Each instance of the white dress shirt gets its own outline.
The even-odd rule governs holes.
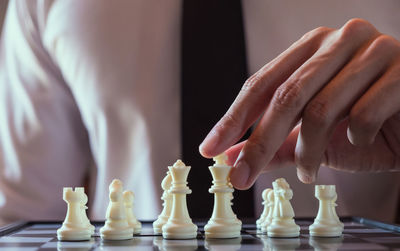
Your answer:
[[[38,0],[34,1],[10,1],[1,41],[0,62],[0,215],[3,222],[21,219],[35,219],[60,220],[65,217],[66,205],[62,198],[62,186],[82,186],[89,176],[90,219],[104,219],[108,198],[108,184],[115,178],[122,179],[126,188],[135,191],[135,213],[140,220],[155,219],[161,210],[161,182],[168,168],[180,155],[180,34],[181,0],[118,0],[72,0],[68,1]],[[308,30],[323,25],[338,27],[352,17],[364,17],[398,39],[400,18],[396,13],[397,1],[351,1],[321,2],[316,0],[299,2],[285,1],[260,1],[251,0],[243,2],[249,68],[252,73],[287,47]],[[399,190],[399,176],[392,174],[346,174],[322,168],[318,183],[336,184],[338,193],[338,212],[342,215],[358,215],[393,221]],[[313,186],[301,184],[295,177],[295,168],[279,170],[261,177],[256,186],[256,198],[277,177],[286,177],[294,190],[293,206],[297,216],[316,216],[317,201],[313,196]]]

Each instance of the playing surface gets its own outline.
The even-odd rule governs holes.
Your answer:
[[[400,250],[400,226],[394,226],[371,221],[360,218],[349,218],[343,220],[345,224],[345,229],[342,237],[336,238],[310,238],[308,234],[308,226],[313,223],[308,219],[300,219],[296,221],[301,227],[301,234],[299,238],[269,238],[265,235],[257,233],[254,224],[244,224],[241,237],[236,239],[204,240],[203,228],[204,223],[197,223],[200,229],[197,239],[191,240],[165,240],[160,236],[153,235],[152,223],[143,223],[143,228],[140,236],[135,236],[132,240],[124,241],[102,241],[97,233],[102,224],[96,224],[96,234],[90,241],[72,242],[61,242],[57,240],[56,231],[61,225],[60,223],[47,223],[33,222],[13,224],[0,229],[0,250],[105,250],[222,250],[226,251],[231,250]]]

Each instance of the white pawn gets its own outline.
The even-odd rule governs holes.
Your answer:
[[[267,195],[268,191],[270,191],[273,189],[268,188],[264,190],[263,189],[262,196],[263,201],[262,204],[264,207],[263,206],[263,211],[259,218],[256,222],[257,229],[261,229],[261,223],[264,222],[268,214],[269,210],[268,205],[267,207],[268,202],[268,198]]]
[[[275,199],[275,203],[273,211],[273,216],[271,224],[267,228],[267,233],[269,237],[298,237],[300,233],[300,228],[294,221],[294,212],[290,202],[293,196],[293,193],[287,181],[283,178],[279,178],[273,182],[274,195]]]
[[[173,197],[173,203],[172,207],[171,214],[167,222],[162,228],[162,234],[165,239],[192,239],[196,238],[197,234],[197,227],[192,221],[189,215],[186,202],[186,195],[191,193],[191,190],[187,186],[187,178],[191,167],[184,164],[181,160],[177,160],[175,164],[171,167],[170,165],[168,168],[171,174],[173,180],[171,189],[169,191]]]
[[[102,239],[107,240],[125,240],[133,238],[133,229],[128,223],[126,215],[126,211],[123,198],[123,184],[119,179],[114,179],[110,185],[109,188],[110,193],[109,194],[110,201],[107,209],[105,226],[100,229],[100,234]]]
[[[213,186],[209,190],[210,193],[214,193],[214,206],[212,216],[204,228],[206,238],[235,238],[240,236],[242,223],[241,222],[232,211],[231,202],[233,196],[232,194],[234,190],[229,180],[229,173],[232,167],[227,165],[226,162],[227,157],[224,153],[214,158],[215,164],[209,167],[213,178]]]
[[[154,233],[159,234],[163,233],[162,232],[162,227],[168,220],[170,216],[172,207],[172,196],[169,192],[170,187],[171,189],[172,181],[172,175],[171,177],[169,170],[167,173],[161,184],[162,189],[164,190],[163,194],[161,198],[164,202],[163,203],[163,209],[161,213],[158,217],[156,221],[153,222],[153,229]]]
[[[274,207],[275,202],[275,198],[273,189],[269,189],[267,193],[267,205],[266,203],[268,213],[266,217],[262,223],[261,224],[261,232],[266,233],[267,233],[267,229],[268,227],[272,222]]]
[[[95,228],[90,222],[90,221],[87,216],[86,211],[88,208],[86,205],[88,201],[88,198],[84,191],[84,187],[76,187],[75,190],[75,192],[77,192],[81,193],[82,198],[81,205],[81,211],[82,221],[85,222],[86,225],[89,230],[90,228],[91,234],[92,235],[94,235]]]
[[[63,199],[68,205],[66,217],[62,225],[62,227],[57,230],[57,236],[59,240],[64,241],[62,240],[74,241],[89,240],[94,232],[94,226],[91,225],[86,215],[86,209],[87,197],[84,192],[84,188],[76,188],[74,192],[71,187],[64,187],[63,192]]]
[[[128,223],[133,229],[133,233],[135,234],[139,234],[141,231],[142,226],[141,222],[138,221],[133,212],[134,197],[134,193],[131,191],[124,191],[123,196],[125,206],[126,210],[126,214]]]
[[[335,188],[335,185],[315,185],[315,196],[319,201],[319,208],[317,216],[314,221],[314,222],[309,228],[310,236],[325,237],[334,237],[341,236],[343,231],[344,225],[340,221],[336,213],[335,209],[337,196]]]

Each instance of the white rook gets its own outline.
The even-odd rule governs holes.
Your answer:
[[[340,221],[336,213],[335,209],[337,196],[336,192],[335,185],[315,185],[315,196],[319,201],[319,208],[317,216],[315,219],[313,224],[309,227],[309,231],[311,236],[325,237],[334,237],[342,235],[344,225]]]
[[[86,204],[88,200],[83,187],[77,187],[74,192],[71,187],[64,187],[63,192],[63,199],[68,205],[66,217],[62,225],[62,227],[57,230],[57,235],[58,239],[64,241],[64,240],[73,241],[89,240],[94,232],[94,226],[90,224],[89,220],[86,214]]]

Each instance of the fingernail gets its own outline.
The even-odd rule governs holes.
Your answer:
[[[304,183],[309,184],[315,182],[316,178],[316,175],[314,174],[310,174],[306,172],[302,171],[299,169],[297,169],[297,175],[301,182],[302,181]]]
[[[235,187],[240,188],[245,188],[249,179],[250,171],[249,165],[247,164],[245,160],[241,159],[240,155],[242,154],[240,152],[239,157],[234,166],[232,169],[230,176],[231,182]]]
[[[204,156],[207,157],[213,157],[214,153],[215,153],[215,149],[219,142],[219,135],[213,128],[208,134],[200,145],[199,148],[200,153]]]

